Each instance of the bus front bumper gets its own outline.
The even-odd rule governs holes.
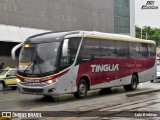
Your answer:
[[[36,87],[31,85],[34,83],[24,83],[28,85],[27,86],[21,83],[17,83],[17,88],[18,92],[25,94],[40,95],[45,95],[58,96],[59,95],[56,91],[56,87],[55,86],[57,85],[53,84],[50,85],[39,87],[40,86]]]

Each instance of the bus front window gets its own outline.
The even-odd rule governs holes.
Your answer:
[[[57,69],[57,63],[56,65],[57,60],[57,56],[59,47],[60,46],[60,42],[54,42],[52,43],[33,44],[29,44],[28,47],[25,47],[25,44],[20,54],[20,58],[19,69],[18,69],[20,73],[32,75],[45,75],[46,73],[53,72]]]

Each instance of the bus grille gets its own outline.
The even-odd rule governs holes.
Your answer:
[[[24,83],[20,83],[24,86],[28,86],[37,87],[41,87],[48,86],[44,83],[28,83],[22,82]]]
[[[28,88],[24,88],[22,89],[26,92],[33,93],[42,93],[43,91],[43,89],[34,89]]]

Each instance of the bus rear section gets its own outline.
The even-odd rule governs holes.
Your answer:
[[[156,54],[155,49],[156,47],[154,42],[152,41],[146,41],[137,39],[129,38],[123,38],[119,37],[113,38],[110,36],[99,36],[94,35],[90,36],[86,36],[83,41],[77,60],[77,64],[79,65],[78,73],[77,82],[78,89],[82,89],[83,93],[87,93],[86,92],[83,88],[87,88],[87,90],[94,89],[102,89],[114,87],[119,86],[124,86],[124,89],[128,91],[129,90],[135,90],[137,87],[138,83],[149,81],[153,79],[155,79],[156,75]],[[76,95],[80,98],[82,96]],[[82,83],[79,81],[83,81]]]
[[[75,97],[80,98],[84,98],[87,94],[87,90],[98,89],[102,89],[114,87],[119,86],[124,86],[124,90],[136,90],[138,83],[149,81],[156,78],[156,63],[155,42],[147,40],[136,39],[131,37],[121,35],[101,33],[99,32],[78,31],[72,32],[52,33],[34,36],[27,39],[23,45],[20,55],[19,64],[19,68],[17,76],[17,85],[18,89],[21,93],[32,94],[49,95],[53,96],[68,93],[74,93]]]

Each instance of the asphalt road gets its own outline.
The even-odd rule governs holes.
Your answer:
[[[96,90],[89,92],[88,96],[85,99],[81,100],[75,99],[73,95],[71,94],[62,95],[56,98],[46,98],[42,96],[33,95],[23,94],[18,93],[15,89],[15,91],[8,89],[7,89],[0,93],[0,111],[9,110],[7,111],[12,110],[20,111],[23,110],[35,110],[41,108],[45,108],[49,106],[59,105],[63,104],[67,104],[66,105],[70,103],[77,102],[78,100],[78,104],[81,104],[81,101],[88,101],[93,100],[98,98],[101,99],[101,97],[107,97],[108,99],[112,96],[116,96],[117,95],[120,97],[119,95],[123,95],[128,93],[132,93],[133,92],[128,92],[124,91],[123,87],[114,87],[116,88],[112,88],[112,92],[104,94],[102,94],[101,95],[100,90]],[[160,88],[160,82],[155,82],[153,83],[148,82],[144,83],[140,83],[136,92],[140,91],[153,89],[158,88]]]
[[[121,87],[113,88],[111,93],[100,95],[98,90],[90,92],[88,96],[84,99],[79,100],[74,98],[73,95],[63,95],[56,99],[47,99],[41,96],[24,95],[22,94],[16,93],[16,91],[6,91],[2,94],[0,95],[5,97],[5,99],[0,98],[0,109],[4,108],[4,110],[25,110],[33,112],[41,112],[46,111],[47,115],[52,115],[55,117],[46,117],[35,119],[31,119],[34,120],[54,120],[52,119],[61,120],[115,120],[143,120],[141,119],[148,120],[159,120],[160,116],[160,91],[148,93],[143,91],[151,91],[155,89],[159,89],[160,83],[156,82],[152,83],[148,82],[147,83],[143,83],[139,85],[138,89],[135,91],[129,92],[125,92],[123,88]],[[155,115],[154,117],[150,116],[146,116],[148,115],[145,113],[149,113],[149,115]],[[15,120],[20,120],[22,119],[16,118],[12,119]],[[129,94],[131,94],[136,94],[133,96]],[[73,114],[69,112],[76,112]],[[137,93],[141,93],[142,94],[137,94]],[[145,116],[140,116],[140,115],[144,115]],[[58,111],[58,113],[56,112],[54,111]]]

